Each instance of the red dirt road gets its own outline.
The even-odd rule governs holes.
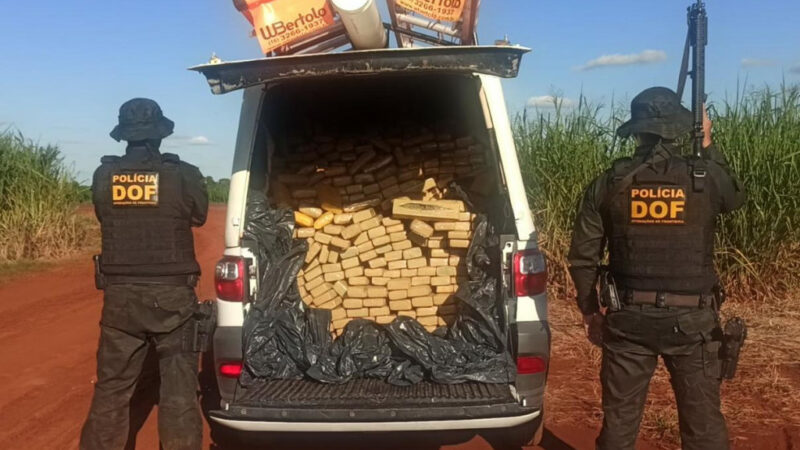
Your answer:
[[[55,268],[26,274],[0,285],[0,357],[4,370],[0,371],[0,424],[0,449],[77,449],[79,432],[87,413],[92,394],[95,366],[95,354],[99,332],[98,324],[103,296],[94,288],[90,256],[86,254],[69,260]],[[212,206],[208,223],[195,234],[198,254],[205,276],[200,283],[197,293],[201,299],[213,298],[212,267],[223,251],[224,206]],[[582,427],[568,425],[549,424],[542,449],[591,449],[596,431],[592,426]],[[150,416],[138,435],[136,449],[157,449],[156,410]],[[449,441],[441,448],[467,450],[491,449],[490,445],[482,438],[469,436],[460,441]],[[350,442],[326,442],[312,447],[362,448],[365,441],[360,437]],[[569,368],[555,364],[550,375],[552,379],[569,380]],[[205,448],[215,448],[206,431]],[[438,448],[440,443],[432,442],[425,448]],[[645,443],[640,449],[656,448]],[[288,443],[287,448],[297,448],[301,446]],[[559,408],[555,403],[548,408]]]

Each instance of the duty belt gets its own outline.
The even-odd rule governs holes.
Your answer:
[[[651,291],[624,290],[622,297],[624,303],[631,305],[653,305],[659,307],[703,307],[711,302],[711,295],[697,294],[685,295]]]
[[[139,276],[117,275],[105,275],[106,284],[137,284],[160,285],[187,286],[195,287],[197,283],[198,277],[195,273],[191,275],[152,276]]]

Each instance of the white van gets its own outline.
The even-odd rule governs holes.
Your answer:
[[[206,76],[214,94],[244,90],[226,217],[224,257],[217,266],[217,326],[213,339],[213,361],[220,401],[218,408],[207,411],[213,425],[245,435],[251,432],[362,432],[501,429],[513,447],[541,438],[543,401],[550,349],[550,335],[547,317],[545,262],[538,245],[500,80],[516,76],[525,48],[505,46],[442,47],[371,50],[278,57],[247,61],[205,65],[192,68]],[[258,264],[243,238],[248,190],[267,190],[272,147],[283,131],[280,120],[316,111],[317,117],[332,117],[354,105],[376,120],[396,121],[409,116],[429,117],[433,114],[458,124],[487,143],[486,165],[496,174],[497,188],[489,218],[501,235],[501,285],[497,300],[505,314],[503,326],[517,364],[516,382],[502,385],[471,382],[456,384],[421,383],[403,387],[373,380],[355,380],[342,385],[320,383],[310,380],[276,380],[260,393],[248,392],[238,381],[242,368],[242,327],[250,299],[269,286],[258,286],[254,269]]]

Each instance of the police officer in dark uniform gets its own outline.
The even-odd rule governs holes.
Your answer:
[[[158,152],[161,140],[173,133],[174,122],[164,117],[158,103],[147,99],[132,99],[121,106],[119,116],[119,124],[111,133],[112,139],[129,141],[125,156],[105,156],[94,175],[92,188],[95,210],[102,231],[102,255],[97,259],[99,286],[105,289],[97,363],[97,381],[89,415],[81,433],[80,448],[102,450],[124,449],[129,431],[129,406],[149,347],[153,346],[158,356],[160,377],[158,423],[160,440],[163,450],[200,449],[202,444],[202,425],[197,396],[198,355],[191,346],[197,301],[194,290],[200,270],[195,257],[192,228],[204,225],[207,216],[208,198],[202,174],[196,167],[181,161],[177,155]]]
[[[601,376],[604,418],[596,448],[610,450],[634,449],[651,377],[661,355],[669,372],[678,407],[683,449],[723,450],[729,447],[725,421],[720,409],[720,381],[718,310],[720,301],[714,294],[718,281],[713,262],[714,236],[717,216],[740,207],[744,201],[743,189],[721,153],[711,144],[711,122],[705,117],[704,159],[684,155],[677,139],[687,137],[693,126],[692,113],[680,105],[679,97],[670,89],[655,86],[634,97],[631,106],[631,119],[617,130],[620,137],[634,136],[638,143],[633,157],[620,159],[590,184],[580,202],[569,255],[570,271],[576,287],[578,306],[583,314],[589,340],[603,348]],[[601,314],[595,285],[602,272],[599,266],[607,243],[609,254],[608,283],[618,294],[620,307],[607,306],[605,315]],[[607,299],[608,288],[600,296]]]

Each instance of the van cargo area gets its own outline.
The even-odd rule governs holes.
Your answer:
[[[267,86],[250,169],[250,190],[267,192],[272,204],[297,210],[299,223],[294,237],[308,240],[310,248],[297,282],[304,302],[310,307],[332,310],[332,333],[340,336],[349,322],[357,317],[386,324],[399,315],[415,318],[431,332],[451,324],[457,310],[455,291],[466,282],[466,251],[469,246],[475,213],[488,214],[497,233],[516,239],[513,218],[497,160],[497,155],[480,100],[480,85],[473,74],[402,75],[388,74],[283,81]],[[392,421],[488,418],[533,413],[514,398],[513,377],[500,384],[473,382],[447,385],[426,380],[411,386],[395,386],[381,379],[353,378],[342,384],[325,384],[310,379],[292,380],[259,379],[238,388],[227,413],[242,419],[243,410],[251,420],[321,421]],[[497,293],[495,310],[500,329],[507,333],[504,303],[507,299],[498,240],[491,270]],[[406,200],[424,205],[420,221],[413,211],[398,216],[398,203]],[[439,203],[451,209],[442,210],[442,219],[425,207]]]

